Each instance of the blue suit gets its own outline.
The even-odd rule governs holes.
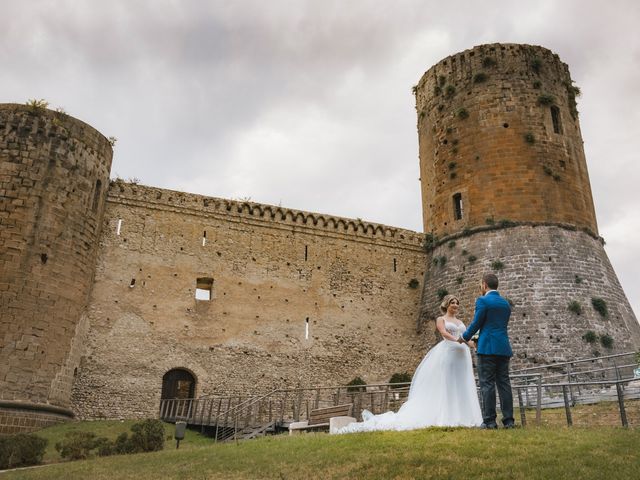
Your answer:
[[[509,364],[512,353],[507,330],[511,309],[509,303],[494,290],[476,300],[474,319],[462,336],[467,342],[480,329],[477,348],[477,366],[482,404],[483,424],[484,428],[497,428],[496,419],[496,385],[500,399],[503,423],[507,428],[514,425],[513,410],[513,401],[509,375]]]
[[[513,355],[508,336],[507,327],[511,312],[510,304],[496,291],[490,291],[484,296],[479,297],[476,301],[474,319],[462,336],[467,342],[480,329],[477,347],[477,353],[481,355],[496,355],[510,357]]]

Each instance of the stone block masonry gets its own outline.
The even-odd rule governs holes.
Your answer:
[[[412,279],[423,279],[425,256],[421,234],[375,224],[263,205],[218,199],[119,182],[110,187],[89,312],[90,326],[87,348],[77,375],[73,394],[74,410],[83,418],[143,417],[157,413],[164,374],[173,368],[185,368],[197,378],[195,395],[263,393],[279,387],[343,384],[360,375],[368,381],[387,381],[393,373],[413,370],[433,340],[433,335],[416,332],[421,289],[408,286]],[[196,300],[197,279],[210,279],[200,284],[210,290],[210,300]]]
[[[69,406],[74,370],[80,357],[78,347],[84,343],[84,313],[92,281],[112,154],[108,140],[91,127],[64,114],[22,105],[2,104],[0,108],[0,400],[17,401],[36,407],[22,411],[18,417],[36,416],[40,425],[43,416],[54,415],[46,409],[38,412],[38,405]],[[2,419],[13,418],[9,407],[4,405]],[[30,423],[21,421],[16,425],[29,427]]]
[[[447,238],[429,254],[430,264],[425,278],[421,318],[424,323],[439,316],[440,297],[444,291],[458,295],[461,301],[460,318],[468,325],[473,319],[474,307],[482,274],[490,272],[495,273],[500,279],[499,292],[512,303],[512,314],[509,329],[515,356],[513,365],[522,367],[568,361],[576,358],[632,351],[640,346],[640,326],[615,274],[600,240],[584,232],[558,226],[525,225],[506,228],[486,229]],[[590,330],[600,335],[610,335],[614,340],[612,349],[603,347],[600,343],[588,344],[582,337]],[[592,298],[602,298],[607,305],[608,315],[602,316],[592,305]],[[583,308],[579,314],[569,309],[570,302],[577,302]]]

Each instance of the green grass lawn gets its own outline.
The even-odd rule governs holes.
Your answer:
[[[176,450],[174,442],[169,442],[163,452],[118,456],[63,463],[13,472],[0,475],[1,479],[221,479],[260,478],[291,479],[336,478],[407,479],[437,478],[474,480],[479,479],[640,479],[640,430],[614,427],[581,428],[551,427],[530,428],[525,429],[485,431],[474,429],[428,429],[406,432],[379,432],[332,436],[325,434],[309,434],[293,437],[281,436],[228,444],[215,444],[195,434]],[[117,422],[99,422],[110,436],[119,433]]]

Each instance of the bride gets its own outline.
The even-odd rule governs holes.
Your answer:
[[[482,425],[482,417],[473,372],[471,356],[469,348],[474,343],[462,344],[456,342],[467,327],[455,317],[459,307],[459,299],[453,295],[448,295],[443,298],[440,308],[444,315],[435,320],[437,328],[444,339],[431,349],[420,363],[414,374],[407,400],[396,413],[390,411],[379,415],[375,415],[364,409],[362,413],[363,422],[352,423],[340,429],[336,433],[346,433],[379,430],[408,430],[432,426],[458,426],[473,427]]]

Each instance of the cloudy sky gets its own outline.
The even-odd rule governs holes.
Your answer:
[[[106,2],[83,0],[1,0],[0,41],[0,102],[20,102],[41,97],[117,140],[111,176],[140,179],[144,184],[226,198],[249,198],[253,201],[362,219],[422,231],[415,112],[411,88],[430,66],[446,56],[483,43],[508,42],[542,45],[559,54],[583,92],[578,105],[600,231],[607,242],[606,249],[637,314],[640,310],[640,198],[638,186],[640,164],[640,2],[633,0],[446,1],[390,0],[236,0],[232,1],[178,0],[113,0]]]

